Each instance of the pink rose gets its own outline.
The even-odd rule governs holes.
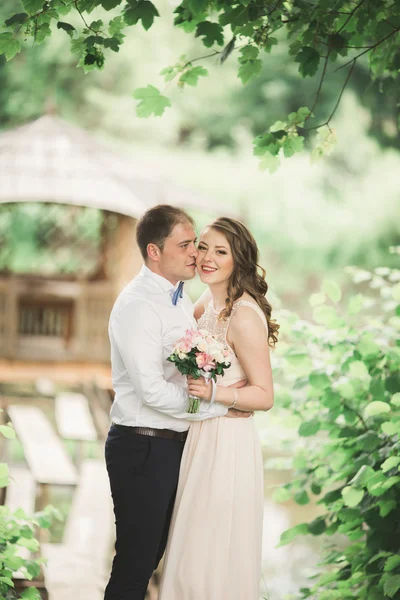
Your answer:
[[[215,368],[216,365],[211,356],[204,352],[200,353],[196,353],[196,362],[199,369],[202,369],[207,372]]]

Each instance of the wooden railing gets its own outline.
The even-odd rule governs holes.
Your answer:
[[[109,345],[107,331],[108,320],[113,301],[113,292],[111,284],[106,281],[69,281],[27,276],[0,276],[0,358],[31,360],[88,360],[109,362]]]

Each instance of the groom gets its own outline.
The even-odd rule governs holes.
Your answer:
[[[169,205],[159,205],[147,211],[137,224],[137,242],[144,261],[141,272],[126,286],[117,299],[110,316],[109,327],[113,385],[115,396],[111,412],[112,424],[107,438],[105,454],[113,501],[116,524],[116,550],[110,579],[105,592],[105,600],[144,600],[151,573],[157,566],[165,550],[177,485],[181,458],[190,421],[226,415],[227,410],[223,405],[201,402],[200,413],[193,415],[187,413],[186,379],[167,358],[171,353],[177,340],[184,335],[186,329],[196,327],[192,303],[186,294],[182,292],[183,282],[195,278],[197,253],[194,221],[185,211]]]

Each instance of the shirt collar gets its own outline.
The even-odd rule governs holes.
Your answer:
[[[165,292],[170,292],[176,288],[179,283],[175,286],[168,280],[162,276],[156,273],[151,270],[145,265],[142,266],[141,272],[144,276],[149,278],[156,282]]]

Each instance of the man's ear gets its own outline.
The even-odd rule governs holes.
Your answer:
[[[151,243],[147,245],[147,253],[149,258],[154,261],[157,262],[159,261],[161,254],[161,252],[159,248],[156,244]]]

